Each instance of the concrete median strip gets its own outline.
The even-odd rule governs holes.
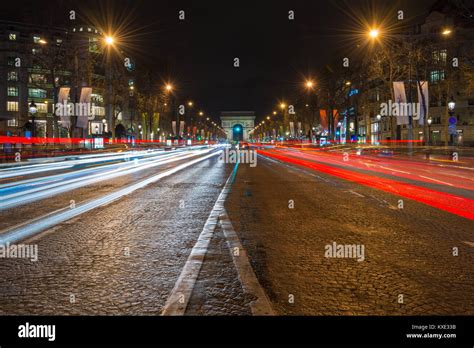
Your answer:
[[[251,303],[251,310],[253,315],[273,315],[273,311],[268,300],[253,271],[247,256],[231,224],[224,207],[225,200],[230,192],[238,168],[237,164],[225,184],[209,216],[197,241],[191,252],[181,273],[162,311],[162,315],[167,316],[177,316],[184,315],[192,294],[195,285],[208,251],[209,245],[218,224],[221,223],[221,225],[231,251],[232,257],[243,288],[244,292],[252,296],[257,299]],[[233,255],[232,251],[234,247],[239,248],[239,256]]]

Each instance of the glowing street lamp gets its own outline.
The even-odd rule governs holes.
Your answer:
[[[105,38],[105,42],[107,46],[109,46],[113,45],[115,40],[114,39],[112,36],[106,36]]]
[[[372,39],[376,39],[379,35],[380,33],[378,29],[372,29],[369,31],[369,35]]]
[[[448,28],[447,28],[442,31],[442,35],[446,36],[450,35],[452,31]]]
[[[310,80],[309,79],[306,83],[306,87],[309,89],[313,88],[314,84],[314,82]]]
[[[165,87],[166,91],[171,92],[173,90],[173,86],[170,84],[166,84]]]

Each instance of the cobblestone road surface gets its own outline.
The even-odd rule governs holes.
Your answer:
[[[410,200],[404,200],[404,209],[398,209],[398,197],[322,174],[293,167],[259,157],[258,165],[254,168],[241,164],[231,193],[226,203],[226,209],[250,257],[258,278],[272,301],[277,314],[304,315],[383,315],[474,314],[474,247],[464,242],[473,242],[473,222]],[[365,245],[365,261],[359,262],[354,259],[325,257],[325,246],[334,242],[345,245]],[[459,248],[459,256],[453,256],[453,247]]]

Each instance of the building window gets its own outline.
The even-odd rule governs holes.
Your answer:
[[[439,81],[445,80],[445,74],[444,70],[433,70],[435,71],[431,71],[430,76],[431,82],[434,83],[441,82]]]
[[[37,88],[29,88],[28,90],[28,94],[29,98],[34,98],[43,99],[47,98],[47,94],[46,90]]]
[[[94,53],[100,53],[100,49],[98,39],[94,37],[93,38],[89,38],[89,52]]]
[[[43,74],[30,74],[30,78],[29,81],[30,83],[41,84],[46,84],[47,82],[46,76]]]
[[[9,73],[8,71],[7,80],[10,81],[18,81],[18,73],[15,71],[10,71]]]
[[[441,63],[442,65],[446,64],[447,60],[447,50],[445,49],[441,50],[436,50],[432,52],[432,54],[433,62],[437,64]]]
[[[96,116],[105,116],[105,108],[103,107],[95,106],[93,112],[95,117]]]
[[[38,44],[39,42],[40,44],[41,37],[36,35],[34,35],[33,38],[34,43]]]
[[[91,95],[91,101],[94,103],[98,104],[102,104],[104,101],[103,96],[99,94],[93,93]]]
[[[13,57],[7,57],[7,65],[10,66],[15,66],[15,59],[17,58]]]
[[[7,89],[7,95],[10,97],[18,97],[18,87],[10,86]]]
[[[17,112],[19,110],[18,107],[18,102],[14,101],[7,101],[7,111]]]
[[[15,119],[11,119],[7,121],[7,126],[10,127],[18,127],[18,121]]]
[[[48,111],[48,107],[47,109],[48,104],[44,103],[36,103],[37,108],[37,112],[40,113],[47,113]]]
[[[17,39],[17,34],[15,33],[9,33],[9,40],[12,41],[16,41]]]

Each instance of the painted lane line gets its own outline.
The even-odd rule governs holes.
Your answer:
[[[467,241],[463,241],[463,243],[469,246],[474,248],[474,242]]]
[[[35,220],[33,224],[29,223],[18,228],[11,228],[0,232],[0,245],[11,244],[33,236],[58,224],[73,218],[101,206],[109,204],[148,185],[156,182],[163,178],[169,176],[186,168],[220,154],[221,150],[188,162],[148,178],[142,181],[102,197],[76,206],[75,208],[62,211],[56,214],[50,214]]]
[[[407,174],[411,175],[411,173],[409,172],[398,170],[395,169],[382,166],[379,165],[380,168],[390,171],[395,172],[404,173],[402,174]]]
[[[365,198],[365,196],[357,192],[352,190],[347,190],[349,191],[345,191],[359,197],[364,198]]]
[[[229,193],[238,168],[238,163],[227,180],[204,226],[202,231],[187,260],[175,285],[168,298],[162,311],[161,315],[166,316],[180,316],[184,315],[201,268],[211,240],[218,222],[219,216],[224,210],[224,203]]]
[[[225,210],[225,208],[220,216],[220,221],[223,233],[227,240],[227,243],[244,292],[252,298],[256,298],[250,304],[252,315],[261,316],[269,316],[276,315],[267,296],[256,276],[250,263],[248,256],[239,239]],[[238,250],[238,257],[234,251],[233,250]]]
[[[450,186],[454,186],[455,185],[445,182],[432,178],[425,176],[419,175],[419,177],[429,180],[440,183],[446,185]]]

